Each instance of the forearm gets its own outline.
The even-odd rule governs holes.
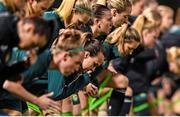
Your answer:
[[[60,110],[59,105],[60,104],[48,98],[51,97],[53,94],[53,92],[47,94],[41,95],[43,96],[38,97],[28,92],[21,84],[6,80],[3,85],[3,88],[12,93],[18,96],[23,99],[23,100],[28,101],[32,103],[37,104],[39,106],[40,106],[41,109],[48,109],[50,107],[54,109]]]
[[[37,96],[34,95],[29,92],[20,84],[12,81],[6,80],[3,85],[3,88],[11,93],[12,93],[23,99],[23,100],[31,102],[37,104]]]

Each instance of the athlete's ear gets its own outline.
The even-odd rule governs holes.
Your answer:
[[[118,13],[116,9],[112,8],[111,11],[112,16],[115,17],[117,14]]]
[[[63,60],[66,61],[67,61],[67,58],[70,57],[70,52],[63,52]]]
[[[86,51],[85,50],[84,58],[88,58],[90,55],[90,53]]]

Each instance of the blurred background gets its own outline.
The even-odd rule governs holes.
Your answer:
[[[176,10],[179,6],[180,8],[180,0],[157,0],[159,4],[164,5],[171,6],[169,7],[173,8],[174,12],[176,12]],[[63,0],[55,0],[54,4],[53,5],[49,10],[51,10],[53,8],[57,8],[60,4],[62,1]]]

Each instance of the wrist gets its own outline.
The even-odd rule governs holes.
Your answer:
[[[39,99],[36,95],[34,98],[33,96],[32,103],[39,105]]]

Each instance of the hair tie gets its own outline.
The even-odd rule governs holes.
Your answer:
[[[76,5],[75,8],[75,10],[79,11],[79,12],[88,14],[88,15],[92,16],[91,10],[86,8],[83,8],[78,5]]]

